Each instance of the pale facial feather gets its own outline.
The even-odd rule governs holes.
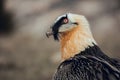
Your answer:
[[[92,35],[91,31],[89,27],[89,25],[86,19],[84,18],[86,17],[75,15],[74,17],[72,14],[72,19],[73,17],[75,21],[79,23],[79,25],[77,26],[72,26],[74,27],[70,29],[61,33],[60,40],[61,45],[61,49],[62,55],[61,54],[62,60],[70,59],[68,58],[72,57],[77,54],[80,53],[80,52],[86,50],[84,49],[89,47],[87,46],[93,46],[93,42],[95,45],[96,43]],[[69,19],[71,17],[70,15]]]

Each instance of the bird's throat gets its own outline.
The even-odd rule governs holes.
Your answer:
[[[61,32],[61,37],[60,41],[61,45],[61,54],[62,60],[65,60],[70,58],[77,54],[81,53],[79,52],[86,50],[84,49],[90,46],[93,46],[93,43],[95,43],[94,38],[93,40],[92,34],[88,32],[86,34],[86,30],[85,32],[81,27],[77,27],[69,31],[62,33]]]

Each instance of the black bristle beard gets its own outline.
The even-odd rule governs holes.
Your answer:
[[[68,17],[67,16],[66,14],[66,17],[64,17],[63,17],[53,25],[52,30],[54,39],[58,41],[59,41],[59,30],[60,26],[64,24],[63,21],[63,20]]]
[[[59,40],[59,34],[58,29],[53,29],[55,28],[52,29],[53,33],[54,40],[60,41]]]
[[[59,41],[59,29],[61,25],[62,24],[58,22],[55,24],[54,25],[52,28],[53,36],[55,40]]]
[[[55,40],[59,41],[59,34],[55,34],[53,35]]]

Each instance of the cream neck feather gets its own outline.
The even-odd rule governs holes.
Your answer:
[[[60,41],[61,45],[61,52],[62,56],[61,54],[62,60],[70,59],[69,58],[74,56],[75,56],[75,55],[80,53],[80,52],[85,50],[85,48],[88,48],[90,46],[94,46],[93,43],[96,44],[96,43],[89,28],[89,27],[84,28],[79,25],[78,26],[69,31],[61,33]]]

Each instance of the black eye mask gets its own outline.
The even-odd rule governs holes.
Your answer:
[[[64,19],[67,19],[67,14],[66,17],[63,17],[60,19],[53,25],[52,29],[53,35],[55,40],[59,40],[59,32],[58,32],[61,25],[65,24]]]

